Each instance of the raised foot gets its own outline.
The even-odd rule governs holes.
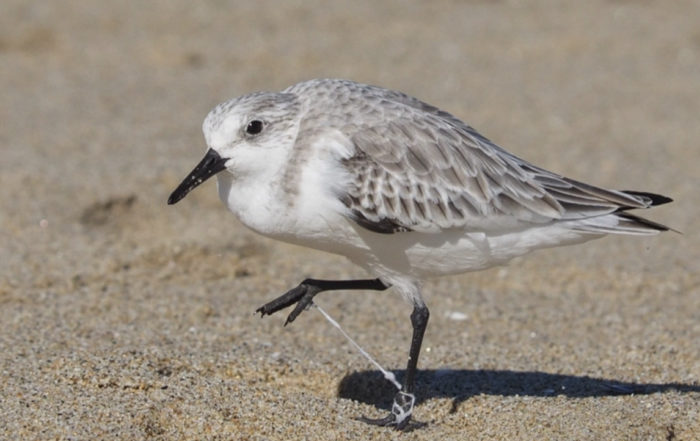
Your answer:
[[[295,307],[287,318],[285,325],[295,320],[300,313],[306,309],[313,303],[313,297],[322,291],[337,290],[356,290],[360,289],[377,290],[385,290],[390,286],[378,279],[346,280],[328,280],[306,279],[296,287],[288,291],[284,294],[259,308],[255,311],[263,316],[272,314],[291,305],[296,303]]]
[[[291,305],[296,303],[295,307],[288,316],[285,322],[285,326],[295,320],[301,312],[308,308],[313,302],[314,296],[323,290],[319,286],[312,284],[310,279],[307,279],[294,288],[277,298],[267,303],[256,310],[261,316],[270,315]]]
[[[415,395],[400,391],[395,395],[390,414],[385,417],[375,419],[362,416],[358,420],[368,424],[380,426],[395,426],[395,429],[402,430],[413,429],[426,423],[411,422],[412,413],[415,402]]]

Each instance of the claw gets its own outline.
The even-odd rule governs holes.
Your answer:
[[[308,293],[308,286],[301,282],[301,284],[285,293],[281,296],[265,304],[256,310],[256,312],[261,314],[261,316],[270,315],[291,305],[297,302]]]
[[[303,311],[308,309],[313,303],[313,297],[317,294],[316,290],[311,289],[307,289],[303,296],[299,299],[295,307],[290,313],[287,318],[284,325],[286,325],[294,321]]]
[[[403,430],[407,428],[411,420],[412,413],[415,402],[415,395],[401,391],[399,391],[394,398],[391,413],[385,417],[374,419],[363,416],[358,418],[358,420],[368,424],[380,426],[390,426],[395,425],[397,430]]]
[[[294,288],[288,291],[281,296],[267,303],[256,310],[261,316],[270,315],[296,303],[295,307],[288,316],[285,322],[285,326],[294,321],[297,317],[313,303],[313,297],[323,289],[310,283],[306,280]]]
[[[396,417],[391,413],[385,417],[381,418],[369,418],[363,415],[356,419],[367,424],[385,427],[396,424]]]

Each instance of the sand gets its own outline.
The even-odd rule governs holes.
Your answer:
[[[284,2],[183,1],[136,2],[4,0],[0,8],[0,321],[0,439],[171,440],[409,439],[414,440],[700,440],[700,143],[700,4],[696,1],[586,1]],[[271,241],[247,230],[219,204],[213,182],[204,184],[177,206],[166,206],[166,197],[205,152],[200,126],[208,110],[222,100],[255,90],[276,90],[313,77],[343,77],[402,90],[455,113],[502,146],[543,167],[602,186],[666,193],[677,201],[644,214],[681,231],[650,238],[612,237],[575,247],[541,251],[499,269],[428,281],[424,289],[432,314],[419,366],[417,420],[427,424],[407,434],[365,425],[354,417],[383,415],[393,390],[315,310],[283,328],[285,314],[260,319],[253,310],[308,277],[346,278],[366,276],[342,258]],[[402,374],[410,336],[410,307],[390,291],[332,293],[317,300],[362,345],[384,365]]]

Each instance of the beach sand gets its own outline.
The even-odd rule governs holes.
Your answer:
[[[295,440],[396,439],[429,440],[700,440],[700,122],[700,4],[696,1],[437,1],[433,2],[211,1],[106,2],[96,1],[33,2],[4,0],[0,9],[0,315],[0,440],[87,440]],[[343,258],[275,242],[248,231],[219,203],[214,182],[207,182],[175,207],[165,205],[169,194],[205,152],[200,123],[211,108],[222,100],[256,90],[275,90],[314,77],[342,77],[401,90],[454,113],[504,148],[549,170],[605,187],[656,192],[673,197],[675,202],[641,214],[679,230],[648,238],[610,237],[573,247],[540,251],[492,270],[427,281],[423,290],[432,313],[419,365],[417,420],[427,424],[407,434],[361,424],[355,417],[384,415],[393,391],[381,375],[314,309],[284,328],[285,312],[261,319],[254,309],[307,278],[367,277]],[[410,339],[409,306],[390,291],[321,294],[316,300],[382,365],[402,375]]]

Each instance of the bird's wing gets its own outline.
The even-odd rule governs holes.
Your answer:
[[[350,181],[341,197],[352,218],[363,227],[382,233],[409,231],[433,232],[454,228],[487,231],[515,228],[561,220],[589,218],[631,208],[646,208],[652,201],[644,195],[603,189],[572,180],[532,165],[505,151],[450,114],[403,94],[393,92],[381,100],[381,118],[365,118],[366,123],[356,122],[345,127],[344,131],[354,147],[354,153],[341,161],[350,176]]]

